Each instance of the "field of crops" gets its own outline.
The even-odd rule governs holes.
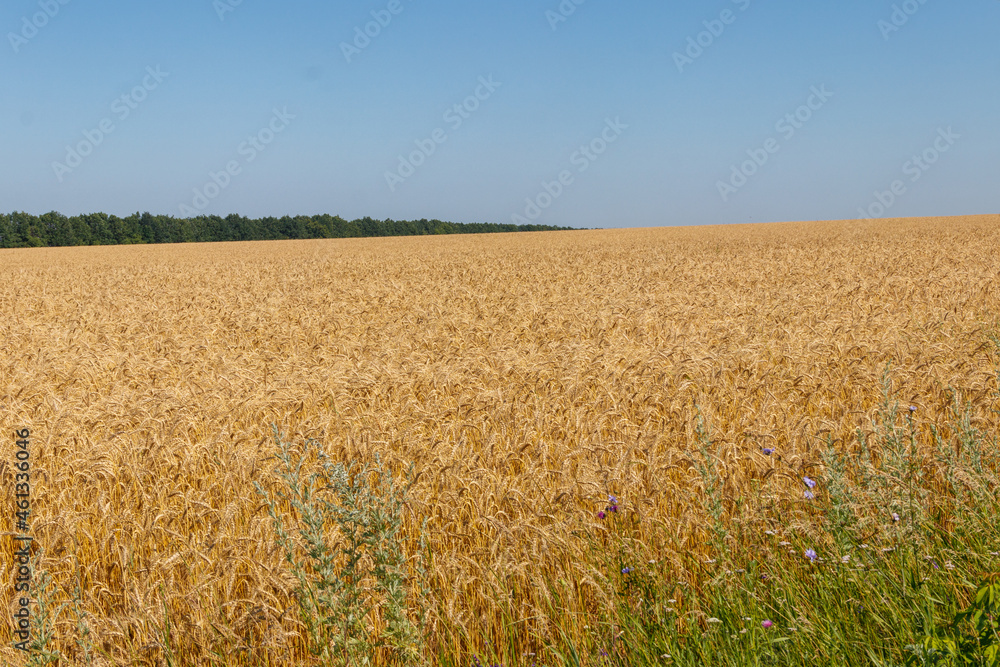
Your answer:
[[[874,461],[891,461],[878,447],[903,433],[923,480],[922,513],[886,486],[886,505],[860,501],[851,518],[867,548],[911,539],[918,516],[940,528],[959,521],[939,450],[959,447],[957,404],[965,408],[970,429],[987,436],[998,431],[996,328],[1000,311],[1000,216],[436,237],[0,250],[0,489],[2,520],[0,663],[28,664],[16,648],[15,523],[16,429],[30,429],[32,549],[43,549],[34,577],[48,576],[49,650],[62,652],[61,664],[308,664],[308,639],[293,592],[298,583],[255,482],[277,498],[275,425],[313,471],[316,457],[304,444],[315,438],[335,461],[379,462],[403,486],[412,463],[399,543],[409,573],[407,605],[426,659],[435,663],[574,664],[565,647],[576,647],[578,664],[628,663],[615,609],[647,603],[634,581],[673,582],[655,616],[690,636],[714,632],[705,590],[753,561],[764,579],[820,564],[801,555],[807,545],[829,563],[847,555],[826,522],[836,492],[829,451],[860,459],[858,431],[873,437]],[[998,567],[986,549],[960,569],[969,578]],[[895,422],[887,424],[886,392],[903,407]],[[365,619],[376,631],[387,622],[383,604]],[[279,503],[288,527],[298,515]]]

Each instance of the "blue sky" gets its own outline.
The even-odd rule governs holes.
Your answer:
[[[540,0],[536,2],[381,0],[347,3],[245,0],[176,0],[171,3],[67,0],[6,0],[0,8],[0,151],[0,211],[86,213],[241,214],[251,216],[330,213],[349,218],[440,219],[461,222],[528,222],[584,227],[619,227],[997,213],[1000,177],[1000,88],[1000,2],[776,0],[650,1]]]

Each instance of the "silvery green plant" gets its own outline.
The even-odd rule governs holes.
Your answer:
[[[399,537],[405,491],[399,489],[376,455],[374,466],[332,462],[319,442],[308,440],[304,451],[296,458],[275,427],[274,436],[279,449],[276,457],[280,463],[277,474],[284,483],[274,499],[255,481],[257,492],[266,497],[279,543],[298,582],[295,592],[301,618],[307,630],[310,651],[326,665],[370,665],[379,649],[400,665],[423,664],[422,635],[408,615],[406,559]],[[316,447],[319,471],[307,476],[302,472],[308,448]],[[376,631],[371,618],[374,611],[381,611],[384,628]],[[327,541],[327,527],[336,526],[335,542]],[[308,556],[304,563],[298,559],[300,543]],[[291,506],[297,518],[286,516],[281,508]]]
[[[80,603],[82,595],[80,584],[80,567],[78,559],[74,558],[75,562],[76,578],[72,603],[74,614],[76,618],[77,628],[77,636],[75,640],[82,656],[82,660],[85,665],[93,665],[93,644],[90,636],[91,632],[89,624],[87,621],[88,613],[81,608]]]
[[[716,463],[721,460],[721,448],[717,448],[712,452],[708,451],[712,444],[711,433],[699,408],[696,415],[695,428],[698,444],[699,459],[692,458],[694,466],[702,479],[708,512],[712,518],[713,543],[720,555],[727,552],[725,544],[729,534],[725,521],[725,510],[723,498],[723,487],[724,481],[719,475]]]
[[[856,513],[857,503],[852,481],[849,476],[850,468],[847,455],[841,454],[835,447],[830,437],[821,453],[826,473],[825,478],[828,497],[827,521],[829,529],[839,548],[843,553],[856,537],[857,518]]]
[[[952,390],[952,397],[950,429],[953,435],[947,442],[937,428],[932,427],[936,448],[936,459],[948,490],[946,502],[950,502],[952,510],[969,524],[993,520],[992,516],[982,514],[985,508],[990,508],[1000,488],[1000,476],[997,472],[1000,466],[998,441],[996,434],[989,434],[974,426],[972,403],[961,404],[958,393]],[[994,398],[1000,398],[1000,391],[995,391]],[[1000,370],[996,379],[1000,387]]]
[[[29,646],[30,656],[27,665],[31,667],[46,665],[60,661],[63,657],[58,650],[49,650],[49,645],[55,634],[54,620],[61,612],[65,606],[64,604],[52,609],[52,577],[47,571],[38,569],[44,551],[40,549],[32,558],[30,567],[35,574],[33,585],[37,610],[32,621],[32,640]]]
[[[822,454],[830,503],[827,515],[828,523],[841,546],[852,536],[856,538],[875,529],[879,521],[873,516],[860,517],[866,508],[881,508],[884,517],[905,528],[908,543],[923,540],[927,519],[926,503],[928,492],[921,455],[918,449],[914,421],[915,407],[911,407],[901,414],[898,401],[893,399],[890,374],[887,366],[882,377],[882,400],[872,425],[872,433],[870,437],[861,429],[857,429],[858,455],[852,456],[836,451],[830,441]],[[870,440],[878,445],[874,452]]]
[[[882,506],[898,515],[908,524],[910,536],[915,537],[926,518],[924,501],[926,497],[922,462],[918,453],[913,420],[914,406],[906,411],[907,428],[899,426],[899,403],[891,397],[892,390],[888,366],[883,374],[883,400],[879,411],[880,423],[874,425],[876,434],[882,442],[882,460],[875,478],[880,491]]]

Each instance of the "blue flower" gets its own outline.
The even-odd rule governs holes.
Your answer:
[[[812,549],[809,549],[805,551],[805,556],[811,560],[809,561],[816,562],[814,561],[818,558],[816,551]]]
[[[811,500],[815,499],[815,495],[812,491],[806,490],[804,493],[804,498],[807,500]]]
[[[811,488],[809,489],[815,488],[816,484],[816,482],[810,478],[808,477],[804,477],[803,480],[807,487]]]
[[[764,455],[770,456],[775,450],[774,449],[774,448],[765,447],[762,451]]]
[[[626,567],[622,569],[622,574],[629,574],[632,570],[632,568],[628,567]]]

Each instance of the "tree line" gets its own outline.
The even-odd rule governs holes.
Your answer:
[[[530,224],[458,223],[424,219],[409,221],[387,219],[378,220],[367,217],[350,221],[331,215],[268,217],[256,219],[233,214],[223,217],[213,215],[184,218],[137,212],[124,218],[103,213],[97,213],[68,217],[57,212],[51,212],[38,216],[20,212],[0,214],[0,248],[171,243],[400,236],[566,230],[572,228]]]

